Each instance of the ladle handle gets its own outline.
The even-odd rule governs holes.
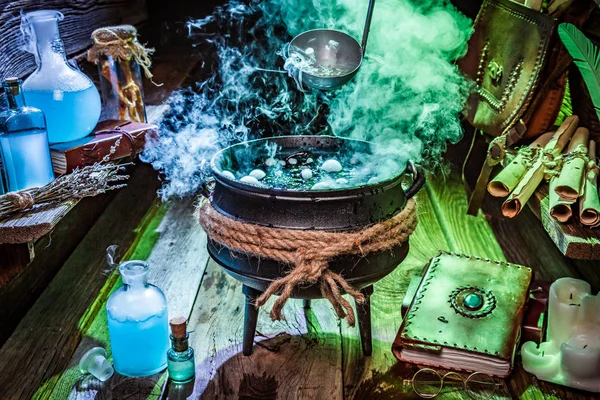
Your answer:
[[[365,24],[363,32],[361,48],[363,58],[364,56],[367,42],[370,29],[371,22],[374,8],[375,0],[370,0],[369,3]]]

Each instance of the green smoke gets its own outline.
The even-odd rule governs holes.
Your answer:
[[[446,2],[437,0],[417,2],[397,0],[376,0],[365,60],[353,81],[327,97],[330,110],[327,120],[335,134],[370,140],[380,144],[380,151],[395,154],[400,158],[409,158],[434,166],[449,142],[457,142],[462,136],[459,116],[469,91],[469,84],[451,62],[466,52],[466,43],[472,31],[471,21]],[[284,0],[278,2],[281,14],[292,36],[309,29],[326,28],[342,30],[352,35],[360,42],[369,0],[306,1]]]

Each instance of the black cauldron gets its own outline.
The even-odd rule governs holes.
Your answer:
[[[221,213],[242,222],[278,228],[356,231],[374,223],[388,219],[403,209],[408,199],[415,195],[425,182],[423,172],[409,163],[405,171],[385,180],[357,187],[329,190],[294,191],[256,186],[231,179],[223,174],[224,170],[251,169],[267,156],[267,143],[277,145],[279,154],[292,154],[306,148],[319,154],[332,156],[347,152],[370,154],[372,145],[368,142],[331,136],[284,136],[255,140],[231,146],[217,153],[210,162],[214,178],[214,188],[204,191],[215,209]],[[275,261],[233,251],[209,239],[208,250],[212,258],[232,276],[243,284],[244,293],[247,297],[243,352],[247,355],[251,354],[258,310],[254,306],[254,300],[274,281],[286,274],[290,266]],[[405,259],[410,245],[406,242],[387,251],[371,253],[363,257],[353,256],[340,256],[329,263],[330,270],[343,276],[348,283],[365,294],[367,300],[372,291],[372,285],[393,271]],[[361,305],[357,304],[359,324],[364,354],[371,355],[370,324],[370,306],[368,300]],[[305,306],[312,299],[321,297],[318,284],[297,288],[293,297],[305,299]],[[411,187],[405,191],[401,186],[406,171],[414,178]]]

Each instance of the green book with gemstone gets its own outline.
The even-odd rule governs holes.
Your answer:
[[[511,373],[532,278],[532,270],[524,266],[459,254],[442,252],[429,262],[407,310],[392,349],[398,360],[434,367],[469,372],[480,372],[504,378]]]

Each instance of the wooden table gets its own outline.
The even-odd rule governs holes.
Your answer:
[[[121,192],[79,245],[0,351],[0,399],[156,399],[160,398],[253,399],[380,399],[417,398],[402,383],[402,379],[411,377],[417,367],[397,362],[389,349],[401,322],[400,307],[409,281],[438,250],[445,249],[533,266],[539,278],[552,280],[565,276],[588,279],[596,291],[600,286],[600,274],[593,264],[569,261],[560,254],[529,210],[512,221],[465,216],[466,200],[458,175],[454,173],[446,177],[432,178],[418,196],[420,224],[412,238],[409,256],[392,274],[376,284],[372,301],[374,346],[372,358],[363,358],[357,329],[337,320],[327,300],[314,300],[311,309],[303,309],[301,300],[290,301],[285,308],[285,322],[272,322],[268,316],[269,305],[260,311],[254,353],[248,358],[241,354],[244,300],[240,284],[209,259],[205,248],[206,238],[194,214],[194,198],[162,205],[155,201],[145,212],[136,208],[125,192]],[[76,364],[89,347],[100,345],[110,351],[105,310],[106,298],[122,283],[115,272],[107,273],[103,258],[104,247],[114,242],[129,243],[125,259],[147,259],[151,266],[150,281],[162,288],[168,297],[170,316],[183,315],[189,318],[192,345],[196,352],[196,381],[184,386],[169,385],[165,372],[142,380],[116,376],[104,384],[80,373]],[[518,367],[496,395],[497,399],[587,399],[598,398],[590,394],[539,381]],[[437,398],[468,399],[464,393],[450,390]],[[132,212],[140,222],[136,228],[127,225]],[[143,188],[131,187],[139,194]]]

